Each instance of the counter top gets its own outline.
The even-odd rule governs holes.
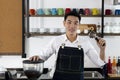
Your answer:
[[[16,76],[12,77],[16,80],[28,80],[26,76],[24,74],[21,76],[18,74],[22,72],[21,71],[23,72],[23,69],[17,69],[19,68],[15,69],[10,69],[10,68],[7,70],[16,70],[18,73],[17,72]],[[49,69],[45,68],[43,73],[45,73],[41,75],[40,80],[52,80],[52,78],[47,74],[48,70]],[[86,78],[83,80],[120,80],[120,78],[116,78],[112,77],[114,78],[106,77],[108,78],[100,78],[102,79],[97,78],[93,79],[94,78]],[[101,73],[102,73],[102,70],[99,68],[86,68],[83,70],[88,71],[97,71]],[[5,79],[0,77],[0,80],[4,80]]]

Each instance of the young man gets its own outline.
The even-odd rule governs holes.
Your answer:
[[[104,43],[105,45],[105,39],[104,41],[101,37],[97,43],[99,48],[100,48],[100,57],[90,42],[86,38],[77,35],[77,29],[80,23],[81,19],[80,15],[79,14],[74,12],[69,12],[71,13],[65,14],[63,23],[65,27],[66,30],[66,34],[61,35],[54,38],[45,50],[39,55],[37,55],[30,57],[30,60],[36,61],[40,59],[45,60],[46,60],[53,54],[57,55],[56,56],[56,61],[55,70],[53,78],[53,80],[83,80],[84,62],[84,54],[86,54],[95,64],[99,66],[103,66],[105,63],[104,64],[105,56],[105,49],[106,45],[102,46]]]

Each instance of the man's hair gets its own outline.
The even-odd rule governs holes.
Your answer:
[[[64,22],[66,20],[68,16],[73,16],[78,17],[80,23],[81,19],[81,17],[79,13],[71,11],[72,12],[70,12],[66,14],[65,14],[64,18]]]

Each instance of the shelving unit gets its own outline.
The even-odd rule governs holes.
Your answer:
[[[55,16],[51,15],[38,15],[30,16],[29,13],[29,0],[25,0],[26,8],[26,12],[25,16],[26,20],[25,22],[27,27],[26,32],[24,35],[28,37],[28,38],[34,36],[52,36],[61,35],[58,33],[53,34],[49,34],[47,33],[48,34],[44,33],[46,34],[35,33],[31,33],[29,30],[29,18],[32,17],[62,17],[65,15],[53,15]],[[103,20],[104,14],[100,14],[102,15],[94,15],[96,16],[91,15],[85,16],[87,15],[81,15],[81,17],[85,17],[88,18],[86,17],[90,18],[94,18],[92,17],[96,18],[94,17],[100,17],[102,21],[101,25],[102,27],[104,25]],[[103,37],[103,28],[101,32],[101,37]],[[104,2],[104,0],[102,0],[102,3],[105,3]],[[79,34],[82,35],[87,35],[85,34]],[[103,4],[102,4],[102,8],[103,8]],[[102,11],[105,11],[103,9],[102,9]],[[102,13],[103,13],[103,12],[102,12]]]
[[[60,33],[56,33],[52,34],[48,33],[41,34],[40,32],[30,32],[29,29],[30,29],[29,25],[30,27],[29,22],[31,21],[29,21],[31,17],[43,17],[41,18],[47,17],[51,17],[49,18],[53,17],[57,18],[55,17],[64,17],[64,15],[53,15],[55,16],[51,15],[38,15],[30,16],[29,13],[29,0],[23,0],[24,7],[23,11],[24,9],[23,14],[24,15],[23,19],[24,17],[23,21],[24,25],[22,26],[26,27],[26,30],[23,32],[25,37],[29,38],[29,37],[44,36],[57,36],[62,34]],[[102,26],[101,33],[99,34],[101,37],[108,36],[120,36],[120,33],[104,33],[104,18],[110,17],[114,18],[115,17],[120,17],[120,15],[104,15],[104,3],[105,5],[104,0],[100,0],[102,1],[101,10],[101,15],[94,16],[92,15],[87,16],[83,15],[81,15],[81,17],[88,18],[101,18],[101,28]],[[78,35],[84,36],[88,35],[86,34],[80,34]],[[22,54],[22,56],[25,56],[27,54]],[[25,48],[24,46],[24,48],[23,51]]]
[[[29,30],[29,18],[32,17],[62,17],[65,15],[38,15],[30,16],[29,13],[29,0],[25,0],[26,8],[26,16],[25,14],[26,21],[25,22],[27,27],[26,32],[24,35],[28,37],[37,36],[47,36],[60,35],[59,33],[51,34],[46,33],[48,34],[44,33],[46,34],[35,33],[31,33]],[[116,36],[120,35],[120,34],[113,33],[109,33],[109,34],[104,33],[104,18],[107,17],[120,17],[120,15],[104,15],[104,3],[105,5],[104,0],[102,0],[101,11],[101,15],[95,15],[97,16],[89,15],[90,16],[81,15],[81,17],[85,17],[88,18],[86,17],[91,18],[100,17],[101,19],[101,27],[102,25],[101,33],[101,37],[103,37],[107,35],[108,36],[109,35],[113,35],[111,36],[115,35],[113,36],[118,35]],[[83,35],[85,34],[81,34],[79,35]]]

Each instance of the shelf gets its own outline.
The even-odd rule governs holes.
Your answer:
[[[29,17],[64,17],[64,15],[31,15],[33,16],[29,15]],[[81,17],[101,17],[101,15],[81,15]],[[26,15],[25,17],[27,17]]]
[[[120,17],[120,15],[104,15],[104,17]]]
[[[41,33],[35,32],[31,32],[29,33],[25,33],[25,36],[33,37],[40,36],[57,36],[63,34],[61,33],[52,33],[54,34],[50,33],[52,34],[48,33]],[[120,33],[104,33],[104,36],[120,36]],[[82,36],[87,36],[88,34],[80,33],[82,34],[78,34]],[[99,33],[98,35],[100,35]]]
[[[42,36],[55,36],[62,35],[62,33],[52,33],[54,34],[50,33],[52,34],[48,33],[42,33],[44,34],[36,32],[31,32],[29,33],[25,33],[25,36],[31,37]],[[85,34],[82,33],[77,35],[86,36],[89,34]],[[63,34],[64,34],[64,33],[63,32]]]
[[[104,33],[104,36],[120,36],[120,33]]]
[[[64,15],[31,15],[33,16],[29,15],[29,17],[64,17]],[[101,17],[101,15],[81,15],[81,17]],[[104,17],[120,17],[120,15],[104,15]],[[25,17],[27,17],[26,15]]]

